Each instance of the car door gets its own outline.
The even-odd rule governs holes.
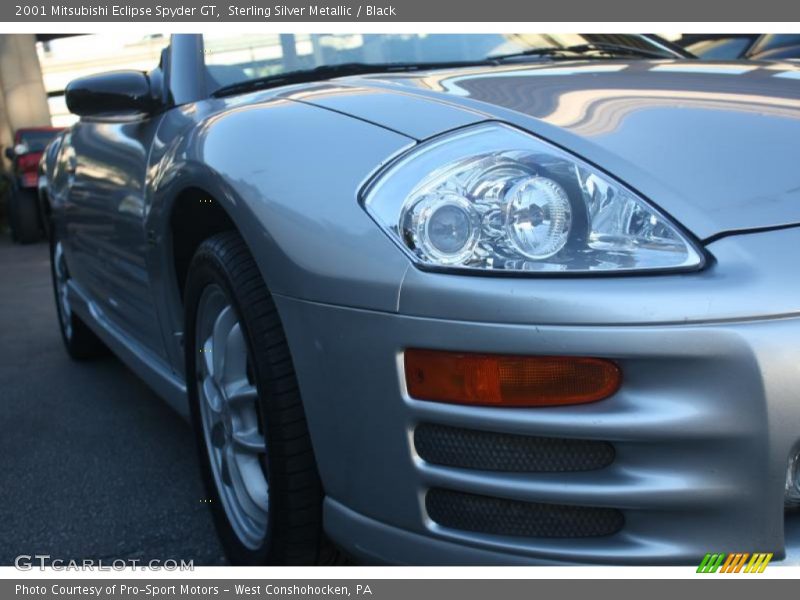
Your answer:
[[[162,115],[138,116],[119,122],[112,119],[84,119],[73,128],[71,135],[72,154],[70,158],[73,180],[69,192],[69,211],[67,223],[71,250],[76,266],[74,276],[106,319],[127,339],[164,358],[165,350],[147,267],[145,262],[147,242],[144,224],[146,205],[146,179],[149,151]]]

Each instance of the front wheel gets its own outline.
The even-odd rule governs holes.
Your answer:
[[[274,303],[246,246],[235,232],[227,232],[213,236],[201,244],[192,261],[185,290],[186,317],[185,334],[187,384],[205,483],[215,524],[229,559],[236,564],[317,564],[331,552],[323,536],[321,511],[323,496],[304,413],[288,347]]]

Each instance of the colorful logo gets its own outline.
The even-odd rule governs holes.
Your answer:
[[[723,553],[707,553],[697,569],[696,573],[763,573],[773,556],[773,553],[731,553],[727,554]]]

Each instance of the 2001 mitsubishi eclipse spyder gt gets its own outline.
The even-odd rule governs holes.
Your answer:
[[[120,72],[74,80],[66,91],[67,106],[82,118],[45,153],[43,194],[51,217],[53,279],[64,342],[75,359],[110,348],[193,422],[216,525],[231,560],[241,563],[308,563],[334,559],[334,544],[364,561],[417,564],[620,563],[670,564],[698,562],[706,552],[767,552],[784,558],[800,499],[800,279],[797,275],[800,229],[800,64],[698,62],[651,36],[260,36],[232,39],[175,35],[158,68],[148,73]],[[262,45],[270,52],[237,51]]]

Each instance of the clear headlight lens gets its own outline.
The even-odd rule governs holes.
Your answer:
[[[475,126],[416,148],[379,177],[368,191],[364,201],[365,209],[418,264],[430,267],[516,272],[590,272],[696,268],[703,265],[702,253],[663,214],[627,188],[576,157],[544,141],[509,126],[494,123]]]

